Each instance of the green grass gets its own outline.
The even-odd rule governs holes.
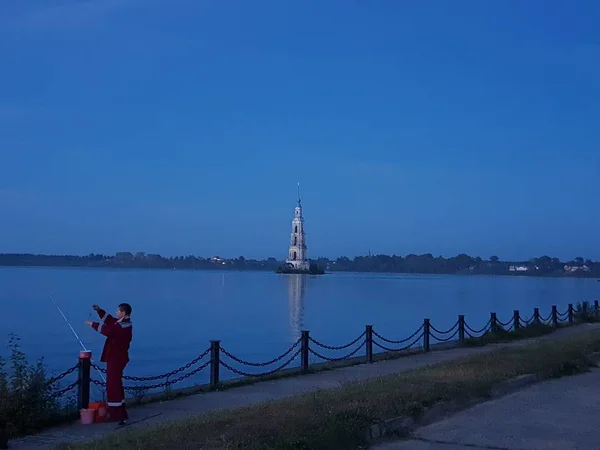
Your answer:
[[[512,341],[537,337],[552,333],[557,330],[551,326],[543,324],[531,324],[527,326],[518,328],[517,330],[511,331],[507,331],[503,329],[499,329],[493,332],[489,331],[484,334],[480,337],[469,338],[464,341],[464,346],[484,346],[493,343],[508,342]]]
[[[325,390],[289,399],[281,400],[239,409],[220,412],[124,433],[116,433],[105,439],[85,444],[60,446],[61,449],[146,449],[212,449],[216,450],[235,449],[265,450],[352,449],[363,448],[367,443],[366,431],[371,424],[398,416],[418,416],[427,408],[441,402],[487,396],[495,383],[529,373],[538,373],[543,379],[584,372],[594,365],[586,355],[600,350],[600,330],[575,337],[529,344],[523,347],[504,349],[453,362],[440,364],[386,377],[346,385],[337,389]]]

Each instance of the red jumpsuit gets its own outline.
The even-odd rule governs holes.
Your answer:
[[[97,312],[100,318],[101,322],[92,322],[92,328],[99,332],[107,338],[105,342],[101,358],[101,362],[105,362],[107,366],[107,420],[112,421],[124,421],[128,419],[128,415],[125,405],[125,396],[122,379],[124,369],[129,361],[128,351],[132,340],[132,324],[130,318],[125,318],[118,320],[108,314],[103,309],[98,309]]]

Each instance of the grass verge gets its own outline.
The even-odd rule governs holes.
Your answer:
[[[61,445],[59,449],[196,449],[200,448],[220,450],[235,449],[266,450],[350,449],[363,448],[366,444],[366,430],[373,423],[399,416],[418,416],[427,408],[441,402],[487,396],[495,383],[529,373],[538,373],[543,379],[585,372],[595,364],[586,356],[600,350],[600,330],[576,337],[535,343],[521,347],[501,350],[453,362],[440,364],[386,377],[346,385],[338,389],[325,390],[293,398],[266,403],[245,408],[214,413],[187,420],[161,424],[154,427],[116,434],[101,440],[79,445]]]
[[[484,346],[493,343],[507,342],[543,336],[552,333],[557,330],[553,327],[542,323],[538,324],[532,324],[518,328],[517,330],[508,331],[503,329],[499,329],[495,331],[489,331],[479,337],[465,339],[464,344],[465,346],[474,347]]]

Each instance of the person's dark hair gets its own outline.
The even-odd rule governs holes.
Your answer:
[[[121,303],[118,307],[120,311],[124,312],[127,316],[130,316],[132,311],[132,307],[127,303]]]

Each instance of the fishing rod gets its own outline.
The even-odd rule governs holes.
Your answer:
[[[54,295],[51,295],[50,298],[55,307],[56,307],[66,323],[71,330],[73,334],[80,344],[83,350],[87,352],[88,350],[80,338],[59,306],[55,301],[54,299]],[[96,369],[98,373],[102,379],[105,384],[106,380],[104,376],[100,371]]]

